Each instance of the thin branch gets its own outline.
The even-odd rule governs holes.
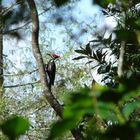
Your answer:
[[[9,12],[10,11],[16,6],[20,4],[22,4],[23,1],[22,0],[20,1],[15,3],[11,3],[13,4],[9,7],[4,7],[2,10],[1,14],[3,15]]]
[[[28,113],[28,115],[31,115],[36,113],[42,109],[42,108],[46,108],[46,104],[44,105],[43,105],[38,108],[32,112]]]
[[[12,29],[7,31],[3,31],[3,35],[9,34],[10,32],[14,32],[18,30],[20,30],[27,26],[27,25],[31,23],[31,20],[30,20],[23,25],[17,28]],[[43,14],[52,8],[51,7],[44,9],[39,15],[39,16]],[[24,16],[24,18],[25,18],[25,17]]]
[[[123,71],[124,61],[125,47],[125,41],[122,41],[121,43],[120,52],[118,64],[118,71],[117,72],[119,77],[122,77],[123,75]]]
[[[27,106],[23,106],[17,110],[17,112],[21,112],[22,115],[23,113],[24,110],[29,110],[34,108],[35,106],[35,110],[37,106],[46,106],[46,101],[45,103],[44,99],[40,99],[42,98],[39,99],[35,102],[34,102],[31,104]],[[42,105],[43,102],[45,104]],[[40,103],[41,103],[42,104],[40,104]],[[48,107],[49,107],[49,106],[48,105]]]
[[[5,74],[2,76],[7,77],[12,77],[24,75],[29,75],[33,73],[38,71],[38,69],[37,69],[30,71],[26,72],[22,72],[15,74]]]
[[[30,23],[32,22],[30,21],[28,21],[28,22],[21,26],[17,28],[16,28],[6,31],[3,32],[3,35],[9,34],[10,32],[14,32],[21,29],[26,26]]]
[[[35,84],[40,83],[40,79],[39,81],[31,82],[32,83],[19,84],[7,86],[2,86],[5,88],[12,88],[24,86],[31,85]]]

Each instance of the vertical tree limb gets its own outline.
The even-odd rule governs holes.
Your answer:
[[[124,59],[125,49],[125,41],[122,41],[121,44],[119,57],[118,66],[118,71],[117,72],[119,77],[122,77],[123,75]]]
[[[32,48],[34,56],[36,60],[38,69],[39,71],[41,83],[43,88],[43,92],[46,97],[47,100],[53,109],[56,111],[57,115],[58,115],[62,118],[63,107],[60,105],[58,101],[54,96],[49,88],[48,82],[46,76],[44,68],[42,56],[39,48],[39,43],[38,39],[39,35],[39,22],[37,9],[35,4],[34,0],[27,0],[30,10],[30,14],[32,21]],[[81,140],[83,139],[82,135],[78,129],[75,129],[71,131],[73,135],[76,140]]]
[[[3,92],[3,19],[2,10],[2,6],[0,2],[0,100],[2,98]]]

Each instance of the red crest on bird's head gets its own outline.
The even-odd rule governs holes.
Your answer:
[[[55,54],[51,54],[51,56],[55,58],[56,60],[56,58],[60,58],[60,56]]]

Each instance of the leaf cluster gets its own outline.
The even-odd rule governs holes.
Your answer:
[[[105,38],[103,37],[98,35],[96,39],[91,40],[86,46],[85,48],[81,47],[80,48],[79,50],[75,50],[76,54],[77,53],[81,55],[77,57],[72,60],[77,60],[87,58],[88,60],[89,61],[85,64],[90,64],[92,70],[93,69],[97,68],[98,75],[99,74],[105,74],[105,76],[102,80],[103,83],[104,81],[107,85],[115,86],[113,81],[109,81],[109,83],[107,83],[105,81],[109,79],[114,79],[116,77],[117,73],[117,69],[116,65],[114,65],[115,62],[108,61],[108,59],[112,54],[113,56],[113,50],[112,53],[109,55],[108,56],[110,49],[111,51],[112,45],[113,47],[116,42],[114,41],[116,40],[112,40],[112,34],[109,34],[111,35],[107,38]],[[102,45],[105,47],[100,47]]]
[[[96,91],[90,90],[92,89],[86,88],[82,89],[77,92],[71,93],[65,102],[66,104],[63,115],[63,119],[55,123],[52,127],[50,135],[48,139],[54,139],[63,135],[70,129],[74,129],[77,125],[83,133],[85,137],[85,139],[94,139],[95,137],[99,139],[117,139],[115,138],[122,139],[126,139],[130,138],[136,140],[139,135],[139,131],[140,123],[136,120],[131,120],[132,116],[136,109],[140,107],[140,102],[138,93],[137,89],[139,89],[139,85],[135,86],[135,88],[131,88],[131,90],[128,90],[126,81],[129,81],[129,79],[122,79],[122,83],[117,89],[113,89],[101,86],[100,85]],[[130,132],[129,137],[128,135]],[[122,132],[123,129],[123,134]]]

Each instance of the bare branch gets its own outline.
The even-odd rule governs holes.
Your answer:
[[[31,20],[29,20],[29,21],[25,23],[25,24],[21,26],[7,31],[3,31],[3,35],[9,34],[10,32],[14,32],[18,30],[20,30],[27,26],[27,25],[31,23]],[[52,8],[51,7],[44,9],[39,15],[39,16],[45,13],[46,12]],[[26,18],[25,16],[24,18]]]
[[[124,61],[125,47],[125,41],[122,41],[121,43],[120,52],[118,64],[118,71],[117,72],[119,77],[122,77],[123,75],[123,69]]]
[[[23,1],[22,0],[15,3],[12,3],[10,7],[4,7],[2,10],[1,14],[3,15],[9,12],[10,11],[16,6],[23,3]]]
[[[12,88],[24,86],[36,84],[41,82],[39,81],[41,80],[29,83],[21,84],[6,86],[2,86],[5,88]]]
[[[20,72],[16,74],[6,74],[2,76],[6,77],[11,77],[24,75],[28,75],[38,71],[38,69],[36,69],[31,71],[25,72],[27,71],[23,72]]]

